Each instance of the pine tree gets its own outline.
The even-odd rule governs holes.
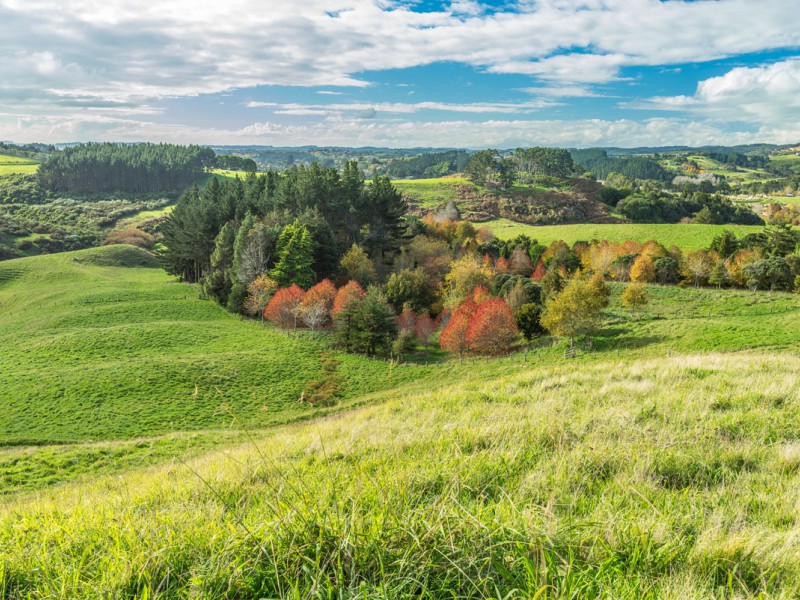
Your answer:
[[[315,244],[308,230],[304,227],[295,223],[285,227],[278,239],[276,247],[278,255],[278,261],[270,273],[270,277],[274,279],[282,286],[288,286],[294,283],[303,288],[309,288],[313,283],[315,276],[312,266]]]

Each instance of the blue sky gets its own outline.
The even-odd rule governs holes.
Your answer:
[[[800,142],[800,13],[785,0],[519,0],[504,2],[401,0],[330,0],[198,2],[194,0],[142,3],[123,0],[0,0],[0,48],[7,59],[0,64],[0,138],[19,142],[114,141],[158,141],[224,144],[469,147],[685,145]]]

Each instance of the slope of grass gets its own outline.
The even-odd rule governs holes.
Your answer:
[[[469,186],[477,190],[478,188],[467,179],[454,177],[407,180],[392,180],[393,185],[416,204],[423,208],[432,209],[446,202],[458,200],[457,190],[458,186],[463,185]]]
[[[12,174],[33,174],[37,172],[39,164],[36,160],[26,158],[0,154],[0,176]]]
[[[239,447],[174,464],[141,470],[5,501],[0,508],[0,586],[4,597],[268,598],[792,598],[800,594],[800,442],[800,359],[792,353],[685,354],[657,360],[603,359],[588,363],[547,364],[489,377],[477,373],[440,391],[399,395],[395,400],[313,423],[281,427]]]
[[[227,427],[236,419],[251,426],[263,426],[320,413],[299,400],[308,383],[323,376],[320,342],[308,334],[289,335],[233,316],[211,302],[199,299],[197,287],[174,282],[159,267],[154,257],[133,247],[113,246],[90,250],[0,262],[0,417],[0,443],[9,444],[102,440],[159,435],[167,432]],[[390,370],[386,362],[335,354],[342,382],[339,392],[343,402],[424,376],[426,367]]]
[[[620,242],[629,240],[642,241],[656,240],[668,247],[675,245],[687,252],[707,247],[715,236],[726,230],[733,231],[738,236],[763,230],[758,226],[681,224],[587,224],[544,226],[535,226],[499,218],[480,223],[491,228],[495,235],[502,239],[508,239],[524,233],[546,244],[560,239],[572,245],[575,241],[606,240]]]

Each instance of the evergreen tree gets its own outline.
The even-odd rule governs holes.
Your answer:
[[[270,273],[270,277],[276,281],[281,287],[285,287],[296,284],[302,288],[308,288],[314,283],[315,275],[312,267],[314,258],[315,243],[307,228],[295,223],[284,228],[279,237],[276,248],[278,257],[278,261]]]
[[[211,256],[211,267],[203,282],[204,291],[222,305],[226,305],[233,283],[233,272],[234,244],[236,236],[236,228],[230,223],[226,223],[220,231],[215,240],[215,249]]]

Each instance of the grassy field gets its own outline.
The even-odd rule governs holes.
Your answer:
[[[708,247],[713,238],[724,230],[731,230],[739,236],[763,230],[761,226],[684,224],[589,224],[546,226],[534,226],[499,218],[479,224],[488,226],[500,239],[507,239],[524,233],[547,245],[556,240],[562,240],[570,244],[576,241],[588,241],[593,239],[620,242],[629,240],[640,241],[656,240],[668,247],[675,245],[682,249],[690,251]]]
[[[526,356],[398,367],[390,374],[387,363],[337,354],[343,394],[334,413],[296,402],[307,381],[319,376],[321,344],[309,334],[288,336],[237,318],[197,296],[197,288],[172,282],[145,252],[127,247],[106,248],[0,263],[0,495],[0,597],[5,599],[75,597],[176,598],[793,598],[800,594],[800,337],[800,297],[791,294],[649,286],[650,304],[636,316],[619,306],[620,284],[612,284],[613,298],[592,350],[565,360],[562,345],[543,340]]]
[[[451,200],[457,201],[457,186],[464,185],[479,189],[466,178],[446,177],[438,178],[407,180],[393,180],[392,182],[395,187],[414,202],[423,208],[432,209]]]
[[[0,176],[12,174],[32,174],[37,172],[39,163],[35,160],[8,155],[0,154]]]
[[[233,316],[211,302],[199,299],[197,287],[173,282],[147,253],[126,245],[0,262],[0,442],[7,444],[74,442],[153,436],[171,432],[229,427],[235,420],[249,426],[263,426],[322,413],[298,401],[310,381],[323,377],[321,360],[324,350],[318,341],[305,334],[291,336]],[[332,354],[338,360],[342,403],[408,381],[426,373],[426,367],[409,367],[391,372],[385,362]]]
[[[5,598],[55,597],[206,598],[793,598],[800,592],[799,514],[800,496],[800,379],[800,359],[789,353],[685,354],[657,360],[603,358],[589,363],[532,365],[524,370],[471,377],[438,391],[401,395],[390,401],[317,422],[287,426],[255,435],[252,441],[198,457],[59,487],[49,492],[12,497],[0,505],[0,586]]]

